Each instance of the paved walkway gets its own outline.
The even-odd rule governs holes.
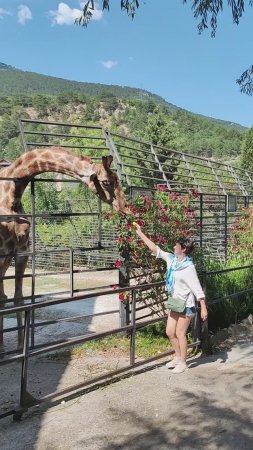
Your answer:
[[[212,357],[191,359],[189,363],[190,368],[186,373],[174,375],[161,363],[149,367],[105,387],[95,390],[73,400],[67,401],[45,411],[33,409],[18,423],[13,422],[9,417],[0,422],[0,448],[4,450],[26,450],[30,449],[43,450],[138,450],[197,449],[213,450],[217,449],[228,450],[253,450],[253,399],[252,395],[253,377],[253,348],[252,337],[238,338],[237,343],[228,351],[221,352]]]

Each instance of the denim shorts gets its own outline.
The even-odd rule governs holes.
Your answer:
[[[186,316],[187,317],[193,318],[195,316],[196,312],[196,308],[194,306],[192,307],[186,307],[182,313],[181,314]]]

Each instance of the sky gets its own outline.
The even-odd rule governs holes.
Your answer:
[[[253,8],[247,7],[239,25],[233,23],[230,8],[225,8],[218,22],[216,37],[212,39],[210,27],[200,35],[197,28],[198,20],[193,17],[190,0],[185,6],[182,0],[140,0],[140,6],[133,21],[120,8],[120,0],[110,0],[110,13],[101,10],[101,1],[97,1],[94,16],[87,29],[74,24],[74,18],[79,16],[83,0],[0,0],[0,61],[20,69],[72,80],[142,88],[160,96],[170,103],[194,113],[238,123],[247,127],[253,126],[253,98],[241,93],[236,81],[242,72],[253,64]]]

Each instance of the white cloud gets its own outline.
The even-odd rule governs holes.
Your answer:
[[[0,18],[1,20],[4,16],[5,15],[11,15],[11,13],[9,11],[5,10],[2,8],[0,8]]]
[[[119,63],[116,61],[109,60],[105,61],[101,61],[101,64],[107,69],[111,69],[117,65]]]
[[[57,11],[52,11],[52,10],[49,12],[52,18],[52,22],[53,24],[62,25],[73,25],[75,21],[75,19],[80,17],[81,15],[81,10],[77,9],[71,9],[67,4],[63,3],[59,3]]]
[[[75,23],[75,19],[77,19],[82,15],[82,11],[83,10],[74,8],[72,9],[65,3],[62,2],[58,4],[58,8],[56,11],[50,10],[49,13],[52,18],[52,23],[58,25],[72,25]],[[101,20],[103,15],[103,11],[98,9],[97,5],[95,5],[95,9],[92,12],[92,20],[97,21]],[[84,5],[84,3],[80,3],[80,7],[82,8]]]
[[[25,5],[20,5],[18,9],[18,23],[24,25],[27,20],[31,20],[32,18],[32,14],[30,9]]]

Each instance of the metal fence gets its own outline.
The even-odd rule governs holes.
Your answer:
[[[181,193],[192,191],[198,192],[199,196],[192,205],[199,223],[199,232],[195,238],[204,252],[221,259],[226,259],[227,247],[227,240],[230,227],[243,207],[252,205],[253,193],[253,174],[239,167],[234,167],[226,163],[181,152],[129,137],[110,132],[99,126],[95,126],[24,119],[20,119],[19,124],[22,143],[24,151],[39,147],[59,145],[65,148],[70,148],[92,158],[95,162],[109,153],[114,157],[113,165],[124,188],[130,199],[145,192],[152,192],[162,185],[170,191]],[[111,230],[108,230],[107,237],[111,238]]]
[[[69,339],[68,338],[55,342],[47,342],[42,345],[33,345],[31,338],[32,320],[32,314],[39,309],[54,305],[60,305],[71,302],[78,302],[82,300],[87,300],[98,294],[91,294],[81,295],[74,297],[66,297],[59,299],[52,299],[45,302],[38,302],[21,306],[8,308],[0,310],[0,316],[21,312],[25,312],[25,320],[23,328],[24,332],[24,338],[22,350],[3,356],[0,361],[0,366],[18,362],[21,363],[20,382],[20,396],[18,401],[16,407],[2,413],[0,418],[12,415],[18,420],[29,407],[47,402],[49,404],[56,399],[60,402],[63,398],[67,398],[75,392],[76,395],[82,393],[84,388],[140,366],[162,358],[172,353],[172,351],[167,351],[142,360],[136,360],[136,348],[135,343],[136,333],[146,326],[162,321],[166,320],[166,315],[156,316],[148,320],[136,321],[136,311],[137,307],[136,298],[138,291],[163,286],[163,282],[146,285],[129,287],[115,290],[105,290],[99,293],[100,296],[108,296],[126,292],[130,294],[131,321],[128,325],[110,329],[109,331],[101,333],[96,333],[92,335],[82,335]],[[66,390],[51,392],[46,396],[39,398],[35,398],[28,392],[28,368],[30,359],[35,357],[53,352],[83,343],[104,338],[110,335],[118,335],[124,333],[129,341],[129,363],[124,367],[87,380]],[[201,325],[199,310],[192,327],[192,342],[189,347],[195,347],[201,344],[206,345],[208,338],[208,331],[206,322]],[[231,299],[239,298],[253,292],[253,285],[237,292],[228,293],[219,298],[209,298],[208,301],[209,306]],[[205,289],[209,278],[219,275],[223,275],[229,272],[251,270],[253,265],[216,271],[206,272],[202,274],[204,287]],[[45,322],[43,326],[51,324]],[[43,324],[36,324],[37,328]]]

